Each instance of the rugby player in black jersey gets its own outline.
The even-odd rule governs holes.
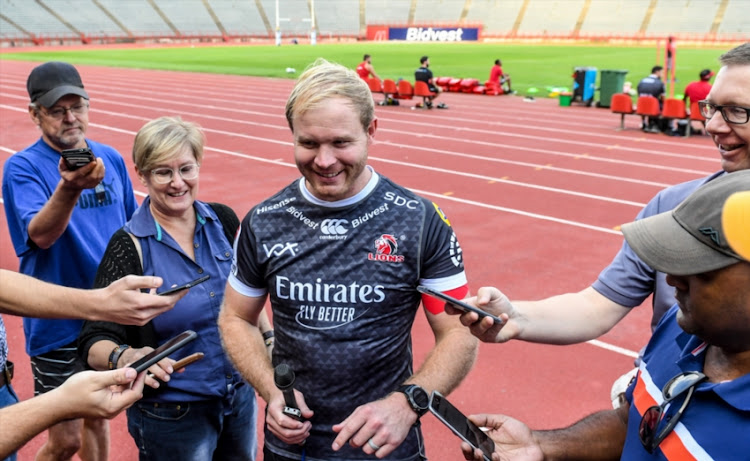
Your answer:
[[[301,75],[288,100],[285,113],[294,138],[294,156],[302,177],[252,209],[243,220],[235,243],[236,251],[219,322],[224,344],[235,365],[267,403],[264,460],[348,460],[371,459],[416,460],[427,459],[418,420],[427,408],[427,395],[435,389],[447,396],[463,379],[475,361],[478,342],[456,317],[445,314],[443,302],[419,295],[415,287],[425,285],[460,299],[469,293],[461,249],[449,221],[437,205],[375,172],[366,161],[378,125],[368,85],[352,70],[320,59]],[[411,332],[421,302],[436,344],[416,372],[413,367]],[[274,365],[288,364],[295,373],[295,397],[302,415],[302,422],[283,413],[285,399],[274,383]],[[259,314],[270,297],[276,339],[271,362],[267,356],[258,327]]]

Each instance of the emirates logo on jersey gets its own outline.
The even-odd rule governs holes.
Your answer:
[[[375,253],[368,253],[368,260],[373,261],[396,263],[402,263],[404,260],[404,256],[397,254],[398,250],[398,241],[392,234],[384,234],[377,238],[374,243],[375,247]]]

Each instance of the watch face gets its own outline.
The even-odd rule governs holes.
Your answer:
[[[428,408],[429,400],[429,396],[425,390],[419,386],[415,386],[412,390],[412,394],[413,400],[416,406],[421,409],[425,409]]]

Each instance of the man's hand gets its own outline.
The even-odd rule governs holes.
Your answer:
[[[393,393],[382,399],[359,406],[341,423],[333,426],[333,430],[338,434],[332,445],[333,451],[338,451],[347,441],[353,448],[361,447],[363,452],[381,458],[385,457],[400,445],[406,438],[411,427],[417,420],[417,415],[406,402],[404,395],[400,393]]]
[[[58,165],[58,169],[62,178],[64,187],[68,189],[79,190],[95,188],[104,178],[105,174],[105,166],[102,160],[98,158],[88,164],[81,167],[75,170],[70,170],[67,165],[64,159],[61,157]]]
[[[64,411],[69,412],[70,417],[107,418],[112,418],[141,398],[144,386],[145,372],[137,376],[135,370],[131,368],[122,368],[117,370],[105,371],[85,371],[73,375],[53,392],[59,394],[55,402],[60,404],[60,408]]]
[[[285,402],[283,395],[281,391],[274,392],[267,406],[266,423],[270,431],[277,437],[289,445],[302,444],[309,436],[312,425],[309,419],[313,416],[314,412],[308,407],[305,401],[304,396],[301,392],[294,390],[296,402],[301,412],[304,420],[300,421],[283,413]]]
[[[523,461],[540,461],[544,459],[544,455],[532,432],[526,425],[519,421],[504,415],[495,415],[482,414],[469,416],[470,420],[479,427],[489,428],[487,435],[495,442],[495,450],[492,456],[493,461],[498,461],[508,459]],[[465,459],[481,461],[484,459],[480,449],[473,450],[467,443],[463,442],[461,446]]]
[[[497,324],[489,317],[485,317],[480,320],[479,315],[473,312],[465,312],[446,304],[445,312],[452,315],[460,315],[461,324],[470,328],[471,333],[482,341],[489,343],[501,343],[517,337],[521,331],[517,312],[506,296],[499,289],[492,287],[482,287],[477,292],[477,296],[462,300],[504,320],[504,324]]]
[[[161,277],[129,275],[114,282],[107,287],[97,290],[103,300],[95,306],[96,312],[92,314],[94,318],[126,325],[132,325],[143,326],[155,317],[172,308],[189,290],[183,290],[172,295],[160,296],[155,294],[155,289],[163,284]],[[142,293],[140,289],[148,289],[150,293]]]

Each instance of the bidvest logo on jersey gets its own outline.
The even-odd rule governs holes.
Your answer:
[[[291,206],[286,209],[287,212],[291,214],[302,222],[309,227],[313,229],[318,229],[319,223],[312,220],[304,215],[303,211],[297,210],[295,206]]]
[[[337,283],[325,283],[319,278],[312,282],[298,282],[291,280],[287,277],[276,275],[276,294],[278,298],[299,303],[299,311],[296,315],[297,322],[309,328],[322,329],[334,328],[350,322],[362,315],[368,310],[370,304],[382,302],[385,298],[384,285],[361,284],[357,282],[352,282],[348,285]]]
[[[376,251],[374,253],[368,253],[368,260],[373,261],[396,263],[401,263],[405,260],[404,256],[397,254],[398,250],[398,243],[396,238],[390,234],[383,234],[374,241]]]

